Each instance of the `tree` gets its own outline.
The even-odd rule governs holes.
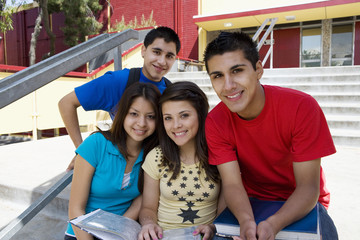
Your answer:
[[[14,7],[8,6],[6,5],[7,1],[5,0],[0,0],[0,31],[4,33],[9,30],[12,30],[13,28],[12,24],[13,22],[11,17],[15,11],[16,8]],[[13,4],[15,2],[12,0]]]
[[[93,13],[95,13],[102,9],[102,7],[97,0],[75,0],[77,1],[69,0],[36,0],[39,4],[40,11],[35,23],[34,31],[32,34],[29,54],[30,60],[30,65],[34,65],[36,57],[35,53],[37,40],[41,30],[41,22],[50,38],[50,51],[48,55],[49,56],[55,55],[55,36],[51,30],[49,22],[49,14],[59,12],[63,12],[65,16],[65,25],[62,29],[65,36],[65,43],[69,46],[74,46],[81,42],[85,41],[85,36],[92,34],[97,34],[103,25],[97,21]]]
[[[74,46],[81,42],[85,41],[85,36],[93,34],[97,34],[103,25],[97,21],[94,15],[96,13],[102,9],[102,6],[100,5],[98,0],[79,0],[75,1],[71,0],[62,0],[61,10],[65,13],[65,26],[61,29],[64,33],[65,37],[65,43],[70,46]]]

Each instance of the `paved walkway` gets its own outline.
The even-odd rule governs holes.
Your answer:
[[[0,146],[0,206],[2,213],[0,216],[0,229],[15,216],[19,213],[12,211],[12,215],[3,214],[6,209],[9,212],[10,205],[2,204],[2,202],[10,200],[12,204],[24,205],[24,202],[31,203],[35,197],[31,194],[25,194],[24,192],[30,193],[34,191],[44,192],[60,178],[64,175],[67,166],[74,154],[74,148],[68,135],[39,141],[26,142]],[[360,148],[344,147],[337,146],[337,153],[322,160],[322,165],[325,171],[327,182],[327,187],[332,192],[329,212],[338,228],[340,239],[356,239],[360,234],[360,208],[359,204],[360,194]],[[59,196],[67,200],[70,188],[66,188]]]

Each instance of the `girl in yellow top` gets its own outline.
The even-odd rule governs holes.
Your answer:
[[[176,82],[168,87],[161,96],[159,104],[161,115],[161,123],[159,129],[159,138],[160,146],[153,149],[147,156],[143,165],[144,173],[144,185],[142,205],[139,218],[142,228],[138,240],[162,238],[163,230],[170,229],[198,226],[193,234],[202,234],[205,240],[211,239],[216,228],[211,224],[217,215],[217,208],[221,212],[224,202],[218,201],[220,193],[220,182],[217,169],[208,164],[207,146],[204,126],[209,107],[207,97],[197,85],[191,82]]]

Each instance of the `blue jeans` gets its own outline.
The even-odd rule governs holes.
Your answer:
[[[330,216],[329,216],[327,211],[323,205],[321,204],[318,205],[320,206],[319,209],[320,225],[320,229],[322,236],[322,240],[338,240],[338,235],[336,227],[333,221]],[[231,238],[225,238],[217,236],[216,236],[212,239],[217,240],[228,240]]]
[[[329,216],[327,211],[323,205],[321,204],[319,204],[320,227],[322,236],[322,240],[338,240],[338,235],[336,227],[333,221],[330,216]]]

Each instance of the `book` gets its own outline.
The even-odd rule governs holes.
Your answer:
[[[69,221],[72,225],[81,229],[82,230],[87,232],[100,239],[107,240],[137,240],[138,234],[141,230],[141,225],[136,221],[126,217],[108,212],[100,209],[94,211],[84,215],[80,216]],[[162,240],[202,240],[200,235],[193,236],[192,234],[196,227],[197,226],[192,226],[194,227],[175,229],[167,230],[163,231],[163,236]]]
[[[320,240],[319,219],[319,207],[317,202],[315,207],[303,218],[289,225],[283,229],[276,235],[275,239],[282,240],[282,239],[313,240]],[[236,218],[228,208],[227,208],[213,221],[217,231],[216,235],[224,237],[239,236],[240,230],[240,226]],[[266,219],[272,215],[280,209],[284,203],[284,201],[272,201],[260,200],[251,198],[250,203],[252,207],[255,220],[256,224]]]

